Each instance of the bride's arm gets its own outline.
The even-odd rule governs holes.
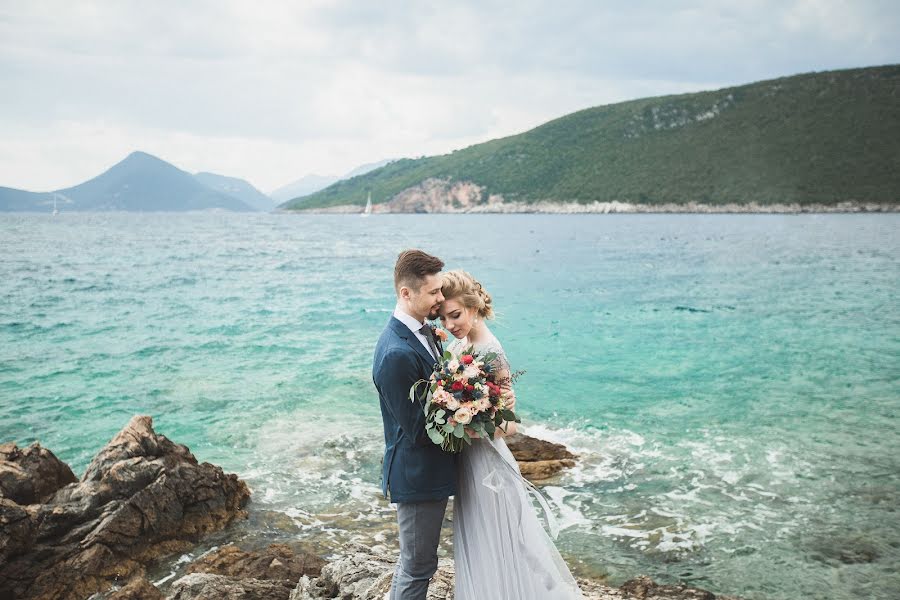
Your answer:
[[[505,408],[509,410],[514,410],[516,400],[514,391],[511,385],[511,374],[507,365],[504,364],[498,369],[497,374],[498,381],[502,382],[500,385],[502,392],[506,395]],[[514,421],[504,421],[495,431],[495,436],[503,437],[512,435],[517,432],[517,423]]]

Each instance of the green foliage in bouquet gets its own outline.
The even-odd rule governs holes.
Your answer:
[[[411,387],[409,396],[411,401],[420,403],[426,417],[425,430],[430,439],[445,451],[457,453],[471,443],[471,436],[493,439],[498,429],[506,431],[505,422],[522,422],[506,405],[507,392],[502,391],[502,385],[509,385],[520,373],[504,381],[499,380],[494,364],[499,355],[492,352],[480,354],[470,346],[461,353],[459,357],[454,357],[448,350],[434,367],[434,371],[428,380],[419,380]]]

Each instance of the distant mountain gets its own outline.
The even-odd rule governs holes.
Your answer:
[[[502,204],[623,202],[638,206],[699,204],[706,205],[838,204],[844,202],[900,205],[900,64],[799,75],[707,92],[644,99],[587,109],[556,119],[525,133],[483,143],[445,155],[396,161],[362,176],[340,182],[307,197],[281,206],[287,209],[322,208],[364,204],[370,190],[377,210],[416,211],[475,210],[488,204]]]
[[[25,211],[30,211],[51,212],[53,203],[53,197],[51,193],[36,193],[13,188],[4,187],[0,187],[0,212]]]
[[[277,189],[270,193],[271,198],[279,204],[293,199],[312,194],[329,186],[336,182],[362,175],[389,163],[393,159],[387,159],[381,161],[370,163],[359,166],[342,176],[335,176],[307,175],[292,183]]]
[[[316,192],[340,180],[339,176],[326,176],[311,174],[303,177],[291,183],[272,191],[269,195],[275,202],[279,203]]]
[[[241,200],[203,185],[192,175],[154,156],[141,152],[134,152],[102,174],[79,185],[49,193],[32,193],[0,187],[0,210],[48,211],[53,202],[53,194],[58,195],[60,211],[179,211],[221,209],[236,211],[251,211],[255,209]]]
[[[376,162],[369,163],[359,166],[344,175],[340,180],[348,179],[365,174],[383,166],[391,162],[396,159],[387,159]]]
[[[246,180],[205,172],[194,173],[194,178],[202,184],[211,189],[221,192],[238,199],[259,211],[271,211],[275,206],[275,201],[260,191]]]

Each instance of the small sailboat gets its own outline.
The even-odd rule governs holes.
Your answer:
[[[53,193],[53,208],[52,215],[55,216],[59,214],[59,211],[57,205],[57,194]]]
[[[368,193],[367,202],[365,208],[362,214],[362,216],[366,216],[371,215],[372,211],[371,192]]]

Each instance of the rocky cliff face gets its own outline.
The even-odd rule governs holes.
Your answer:
[[[246,515],[243,509],[251,493],[244,482],[210,463],[199,463],[187,448],[153,432],[151,417],[137,415],[95,457],[82,478],[76,481],[70,469],[47,450],[35,445],[23,450],[6,443],[0,451],[0,598],[83,599],[110,586],[111,582],[143,572],[143,564],[159,556],[188,548],[204,535]]]
[[[484,203],[483,188],[471,182],[453,182],[446,180],[430,178],[397,194],[388,202],[380,207],[380,212],[421,213],[469,212],[475,207]]]

